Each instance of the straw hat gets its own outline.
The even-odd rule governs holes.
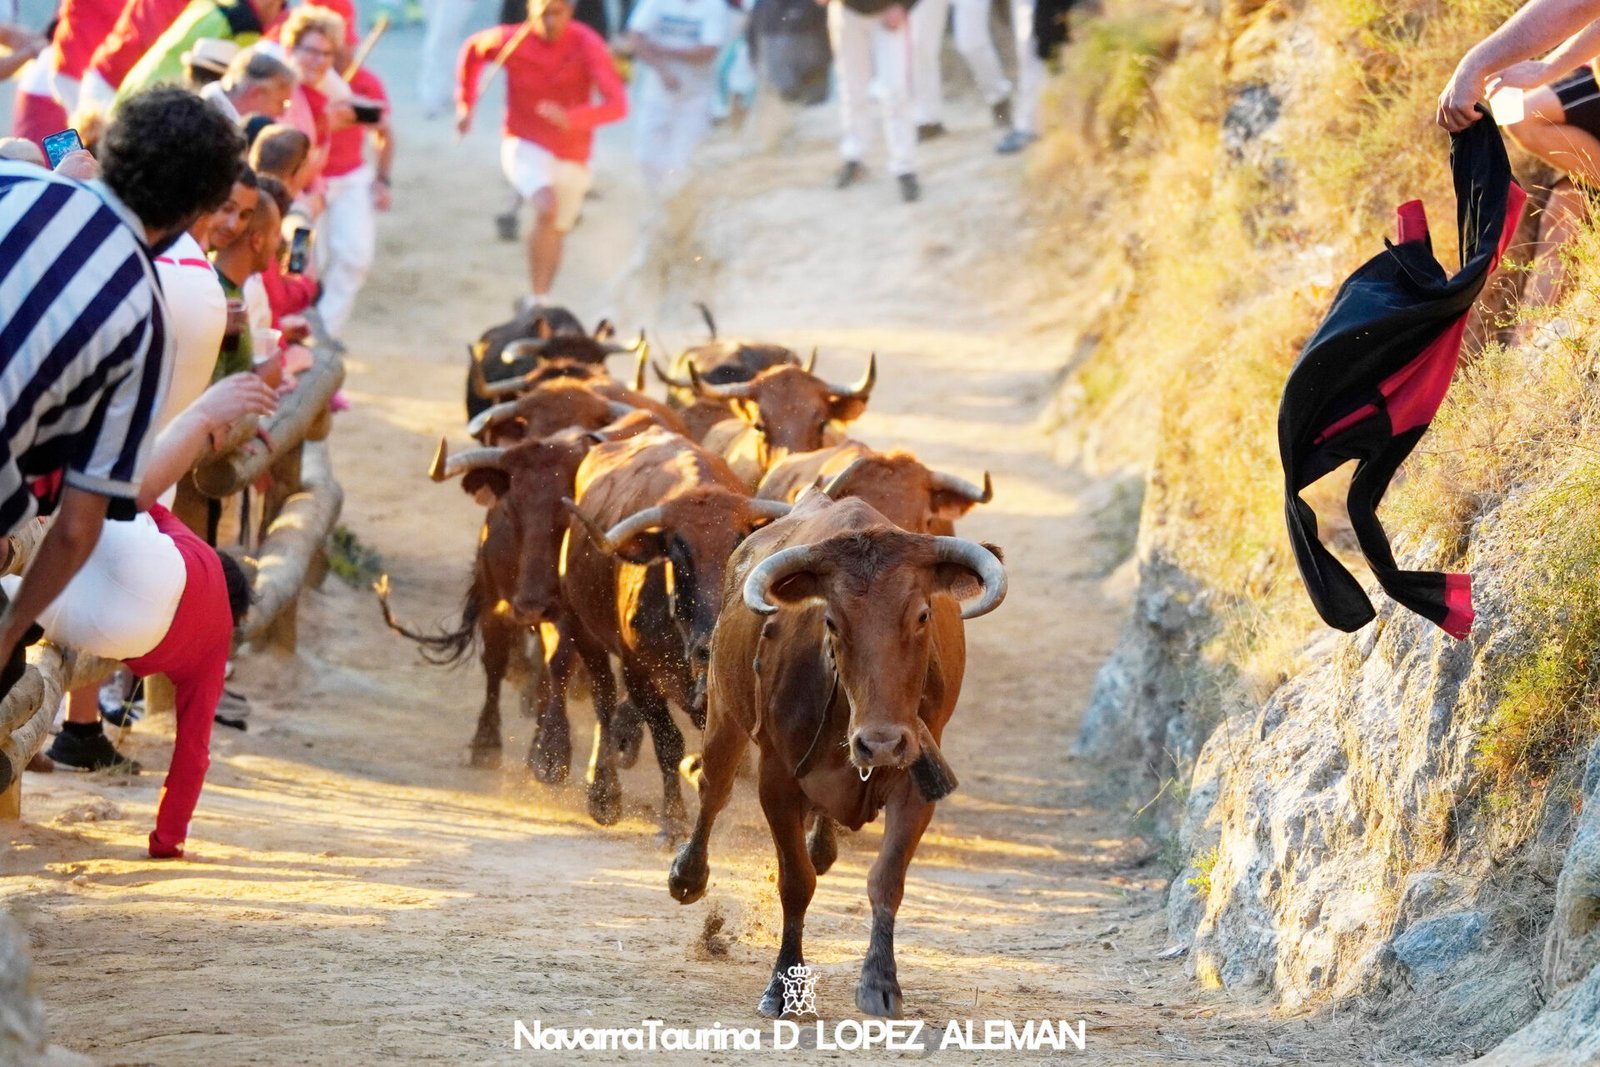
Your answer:
[[[183,53],[180,58],[183,65],[212,72],[220,76],[225,73],[230,63],[240,50],[239,45],[232,41],[212,38],[202,38],[195,41],[191,49]]]

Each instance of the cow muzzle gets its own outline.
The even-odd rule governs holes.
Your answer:
[[[850,762],[859,769],[873,769],[877,768],[896,769],[907,767],[919,757],[920,753],[916,732],[904,726],[894,725],[861,728],[855,731],[849,740]]]

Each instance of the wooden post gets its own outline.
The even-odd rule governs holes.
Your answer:
[[[14,821],[21,818],[21,791],[22,779],[19,777],[0,793],[0,821]]]

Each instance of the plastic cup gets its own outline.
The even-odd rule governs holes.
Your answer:
[[[282,335],[280,330],[268,327],[256,328],[252,331],[254,362],[259,364],[271,359],[279,353]]]

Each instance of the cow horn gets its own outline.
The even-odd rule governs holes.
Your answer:
[[[874,457],[870,455],[864,455],[856,458],[845,468],[833,477],[823,486],[821,491],[831,499],[836,500],[845,483],[857,469],[871,461]]]
[[[664,509],[660,505],[642,510],[620,521],[605,533],[607,543],[611,546],[620,546],[642,531],[662,525],[665,519]]]
[[[972,483],[957,476],[939,471],[931,471],[932,487],[937,491],[951,492],[977,504],[988,504],[993,498],[992,480],[989,472],[985,471],[982,489]]]
[[[843,388],[829,384],[830,392],[836,397],[842,399],[854,398],[865,400],[869,398],[876,381],[876,357],[874,353],[869,356],[867,367],[862,379],[855,385]]]
[[[496,399],[517,394],[525,391],[530,387],[523,377],[517,377],[493,382],[483,382],[478,389],[479,395],[486,399]]]
[[[685,389],[693,388],[693,383],[688,379],[674,377],[662,368],[659,362],[652,360],[650,365],[657,378],[664,384],[670,387]]]
[[[509,365],[525,355],[531,355],[536,358],[542,357],[547,346],[548,338],[525,338],[508,342],[502,349],[500,358],[502,362]]]
[[[998,606],[1006,596],[1008,582],[1006,570],[1000,560],[990,550],[975,542],[958,537],[938,536],[934,538],[936,559],[940,562],[954,563],[972,571],[982,583],[982,595],[974,602],[963,605],[961,615],[962,619],[971,619],[986,614]]]
[[[756,498],[748,502],[749,510],[756,515],[774,520],[785,517],[792,509],[792,505],[786,502]]]
[[[562,502],[564,506],[594,542],[609,554],[614,551],[613,546],[606,534],[590,516],[570,497],[563,497]]]
[[[626,353],[636,353],[645,348],[646,344],[644,331],[641,329],[636,339],[630,345],[624,345],[611,342],[606,342],[603,347],[607,355],[612,355]]]
[[[814,344],[807,359],[802,365],[802,369],[807,373],[814,373],[814,368],[816,363],[818,352],[818,348]]]
[[[520,401],[504,401],[483,410],[468,423],[467,432],[475,438],[480,437],[489,426],[495,422],[508,418],[515,414],[519,406]]]
[[[608,401],[608,411],[611,421],[615,421],[626,417],[639,409],[625,403],[618,401]]]
[[[704,382],[695,363],[692,359],[687,362],[687,367],[694,392],[701,398],[724,401],[738,399],[748,399],[750,391],[750,382],[740,382],[723,385],[715,385]]]
[[[442,438],[429,472],[430,478],[436,482],[441,482],[476,468],[491,466],[498,467],[506,449],[497,447],[486,447],[466,450],[453,456],[449,455],[447,440]]]
[[[609,318],[602,318],[596,325],[593,335],[594,340],[601,342],[608,342],[615,334],[615,326]]]
[[[646,387],[645,367],[649,359],[649,347],[647,343],[641,343],[638,350],[634,374],[631,385],[634,392],[643,393]],[[643,334],[641,330],[641,341],[643,341]]]
[[[776,583],[789,575],[810,569],[817,555],[812,545],[798,545],[778,551],[753,568],[746,578],[742,588],[744,604],[759,615],[772,615],[779,609],[768,601],[768,593]]]
[[[695,305],[700,312],[708,330],[710,337],[714,340],[718,335],[717,324],[708,306],[703,302],[697,302]]]

